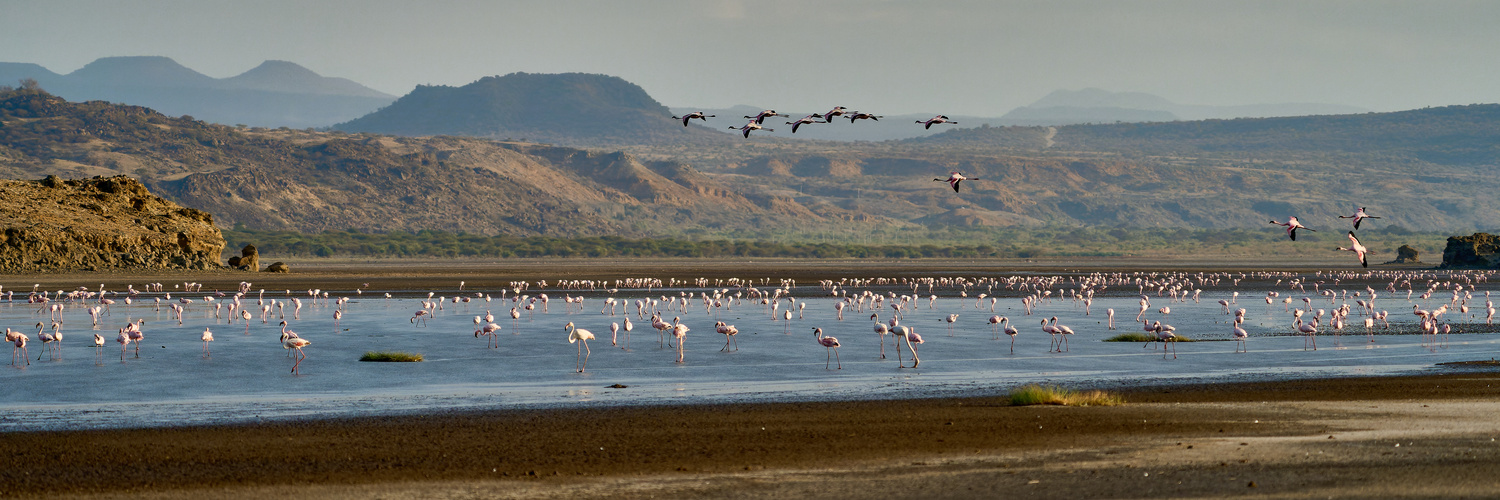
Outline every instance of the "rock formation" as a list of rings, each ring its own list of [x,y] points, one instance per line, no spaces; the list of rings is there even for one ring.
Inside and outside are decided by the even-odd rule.
[[[0,180],[0,272],[21,272],[144,268],[217,269],[225,241],[209,213],[181,206],[153,195],[137,180],[124,176],[63,180],[54,175],[38,181]]]
[[[247,244],[241,251],[241,256],[231,257],[227,260],[227,266],[242,270],[259,271],[258,260],[258,250],[252,244]]]
[[[263,272],[285,273],[289,273],[290,271],[289,267],[283,262],[278,261],[268,266]]]
[[[1500,237],[1485,233],[1476,233],[1470,236],[1459,236],[1449,237],[1443,255],[1441,268],[1500,268]]]
[[[1394,263],[1420,263],[1419,256],[1419,251],[1408,245],[1403,245],[1397,249],[1397,257]]]

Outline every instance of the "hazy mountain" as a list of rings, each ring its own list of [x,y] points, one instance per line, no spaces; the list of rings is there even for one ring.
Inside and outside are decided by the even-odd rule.
[[[504,76],[486,77],[462,87],[440,86],[420,86],[387,107],[363,117],[336,125],[336,129],[353,132],[368,132],[411,136],[450,135],[521,139],[567,144],[640,144],[728,140],[729,134],[711,132],[701,127],[685,127],[671,119],[671,112],[638,86],[617,77],[585,73],[543,74],[512,73]]]
[[[234,77],[218,79],[197,72],[166,57],[152,56],[100,58],[67,75],[59,75],[38,65],[22,63],[0,63],[0,81],[12,85],[21,78],[35,78],[48,92],[76,101],[99,100],[148,107],[169,115],[190,115],[196,118],[222,124],[246,124],[251,126],[304,128],[326,126],[365,114],[391,102],[394,98],[346,79],[324,77],[293,63],[282,61],[266,61],[256,68]]]
[[[1001,117],[1011,125],[1060,125],[1084,123],[1102,123],[1218,119],[1363,113],[1369,110],[1351,106],[1315,103],[1284,103],[1220,106],[1179,104],[1155,95],[1138,92],[1112,92],[1096,88],[1086,88],[1081,90],[1058,90],[1029,105],[1014,110]],[[1153,114],[1138,114],[1143,111],[1157,112]]]

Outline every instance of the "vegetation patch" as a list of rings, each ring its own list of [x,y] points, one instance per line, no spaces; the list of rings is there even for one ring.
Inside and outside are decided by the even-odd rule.
[[[1141,333],[1123,333],[1115,336],[1104,339],[1105,342],[1155,342],[1162,341],[1153,334]],[[1173,342],[1194,342],[1193,339],[1178,335],[1170,340]]]
[[[1083,391],[1077,391],[1055,386],[1044,386],[1036,384],[1029,384],[1013,389],[1010,394],[1010,404],[1014,406],[1047,405],[1080,406],[1114,406],[1124,404],[1124,400],[1121,396],[1097,390]]]
[[[404,352],[370,351],[363,354],[359,361],[372,362],[420,362],[424,359],[421,354],[407,353]]]

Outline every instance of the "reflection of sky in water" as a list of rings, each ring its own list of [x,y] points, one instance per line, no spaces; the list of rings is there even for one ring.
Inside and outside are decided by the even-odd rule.
[[[601,315],[603,292],[590,294],[581,311],[562,302],[566,292],[552,292],[551,311],[511,322],[509,301],[488,304],[501,326],[499,349],[485,349],[485,340],[473,338],[473,316],[485,314],[485,303],[449,304],[424,328],[406,321],[420,306],[417,299],[354,298],[336,331],[330,306],[306,306],[290,327],[312,342],[300,375],[289,374],[292,362],[278,342],[278,322],[224,325],[200,299],[191,306],[181,327],[166,309],[155,313],[148,299],[128,308],[118,303],[99,331],[108,343],[96,358],[87,314],[80,305],[68,307],[62,361],[34,360],[45,348],[31,341],[32,365],[0,370],[0,430],[22,430],[210,424],[307,417],[334,417],[407,412],[580,406],[887,398],[995,394],[1031,381],[1111,386],[1410,373],[1430,369],[1434,363],[1500,357],[1500,337],[1484,334],[1454,334],[1447,348],[1427,349],[1418,335],[1380,335],[1370,344],[1357,318],[1340,339],[1320,334],[1317,351],[1304,351],[1302,337],[1286,336],[1292,316],[1260,299],[1265,290],[1243,287],[1238,306],[1248,309],[1249,354],[1234,354],[1233,342],[1180,343],[1178,360],[1163,360],[1159,349],[1098,340],[1118,333],[1139,331],[1137,296],[1097,297],[1090,316],[1072,300],[1053,301],[1026,317],[1015,292],[1005,293],[993,313],[947,290],[930,310],[925,298],[911,305],[904,320],[927,340],[918,347],[921,369],[897,368],[895,346],[886,337],[887,360],[878,359],[879,343],[866,313],[846,308],[844,321],[836,321],[832,298],[816,287],[802,287],[797,294],[809,299],[803,317],[786,326],[749,300],[716,316],[739,327],[739,352],[718,352],[725,342],[700,304],[669,313],[690,326],[685,364],[676,364],[674,350],[658,348],[659,336],[646,319],[634,316],[629,351],[609,345],[609,323],[625,317]],[[1228,340],[1231,328],[1217,301],[1230,295],[1216,290],[1194,305],[1153,296],[1150,317],[1159,320],[1158,307],[1172,306],[1168,321],[1180,335],[1202,340]],[[130,351],[122,363],[114,335],[127,316],[148,318],[139,360]],[[586,374],[573,371],[575,351],[561,325],[570,321],[597,334]],[[1039,321],[1054,315],[1076,331],[1069,353],[1051,354]],[[823,351],[810,331],[815,326],[840,339],[843,370],[826,370],[816,364]],[[35,305],[0,304],[0,325],[35,333]],[[356,360],[366,350],[419,351],[427,360],[420,363],[361,363]],[[1007,315],[1020,330],[1012,356],[1007,338],[992,340],[988,316]],[[1403,293],[1379,300],[1395,322],[1409,328],[1413,318]],[[203,357],[198,336],[206,325],[216,332],[211,357]],[[1459,330],[1481,330],[1483,319],[1460,319],[1456,309],[1447,316]],[[1115,308],[1118,331],[1106,331],[1104,310]],[[949,313],[960,314],[951,337],[943,319]],[[623,290],[617,297],[634,300],[648,294]],[[1312,301],[1314,308],[1332,309],[1326,297]]]

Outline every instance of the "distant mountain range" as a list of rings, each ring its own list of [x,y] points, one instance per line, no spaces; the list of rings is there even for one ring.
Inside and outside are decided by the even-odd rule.
[[[294,63],[283,61],[268,61],[240,75],[218,79],[193,71],[166,56],[102,57],[69,74],[60,75],[34,63],[0,63],[0,84],[12,85],[24,78],[34,79],[50,93],[76,101],[100,100],[148,107],[171,116],[187,115],[214,123],[272,127],[322,127],[361,116],[391,103],[396,98],[343,78],[324,77]]]
[[[723,141],[729,138],[728,134],[711,132],[699,126],[684,127],[672,118],[671,112],[638,86],[617,77],[582,73],[548,74],[511,73],[507,75],[487,77],[461,87],[441,86],[420,86],[384,109],[335,126],[337,130],[411,136],[436,135],[458,135],[583,145],[616,144],[649,144],[683,142]]]
[[[1314,103],[1282,103],[1227,106],[1189,105],[1175,103],[1159,96],[1138,92],[1112,92],[1096,88],[1087,88],[1080,90],[1058,90],[1029,105],[1011,111],[999,118],[1003,125],[1064,125],[1088,123],[1143,122],[1320,115],[1363,113],[1369,110],[1352,106]]]

